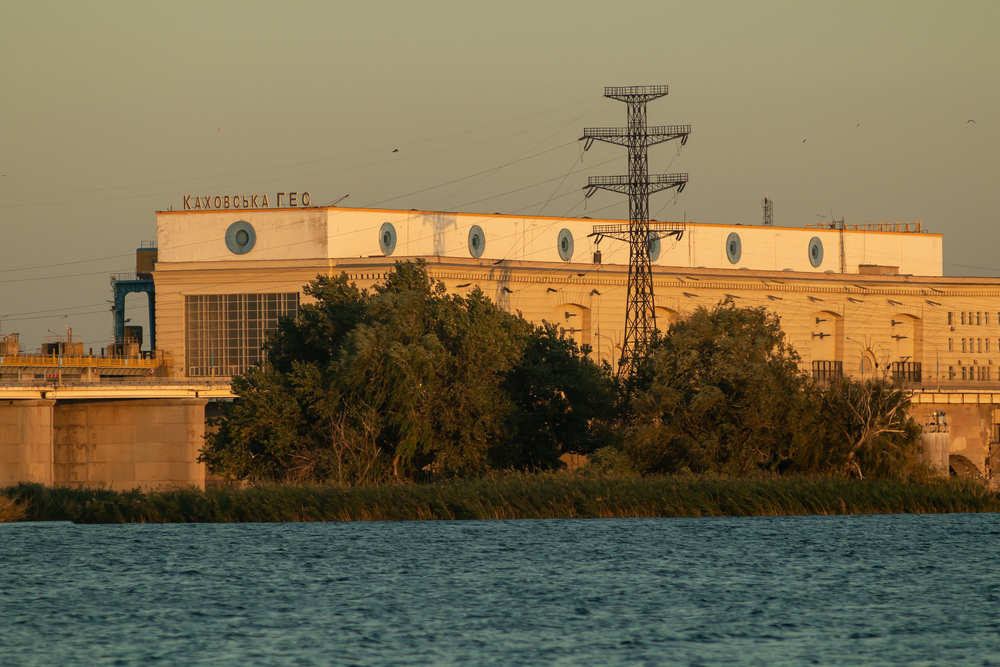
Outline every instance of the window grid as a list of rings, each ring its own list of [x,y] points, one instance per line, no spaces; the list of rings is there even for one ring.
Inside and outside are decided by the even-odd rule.
[[[829,381],[835,378],[843,375],[843,366],[841,361],[832,361],[820,360],[812,362],[812,371],[813,379],[819,381]]]
[[[251,367],[263,361],[264,355],[262,348],[267,333],[276,330],[279,316],[296,316],[299,304],[299,293],[264,294],[185,295],[185,351],[188,377],[225,376],[244,373]]]

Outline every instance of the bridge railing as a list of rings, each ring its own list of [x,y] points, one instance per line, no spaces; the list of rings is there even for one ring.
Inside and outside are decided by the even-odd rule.
[[[83,356],[35,355],[0,355],[0,365],[16,366],[75,367],[99,367],[103,368],[118,367],[131,367],[154,368],[164,365],[165,359],[134,357],[102,357],[89,355]]]
[[[26,398],[82,398],[98,396],[106,398],[116,397],[125,398],[153,398],[211,396],[222,398],[233,398],[231,383],[227,381],[183,381],[179,380],[122,382],[64,380],[60,382],[54,378],[40,379],[33,379],[20,381],[0,380],[0,400],[7,397]]]

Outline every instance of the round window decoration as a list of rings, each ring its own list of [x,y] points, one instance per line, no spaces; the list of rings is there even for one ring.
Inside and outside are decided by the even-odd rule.
[[[481,227],[477,225],[473,225],[469,232],[468,239],[468,245],[470,254],[475,258],[479,258],[484,254],[486,244],[485,235]]]
[[[737,233],[734,232],[729,234],[726,243],[726,252],[728,260],[731,264],[735,264],[739,262],[742,254],[741,240]]]
[[[381,250],[385,256],[391,256],[395,249],[397,240],[396,231],[392,223],[386,222],[381,226],[379,234],[379,245]]]
[[[253,227],[247,221],[238,221],[231,224],[228,228],[225,235],[225,242],[228,249],[235,254],[245,254],[251,251],[255,245],[256,235]]]
[[[808,253],[810,264],[814,267],[818,267],[822,264],[824,255],[823,246],[821,240],[817,237],[813,237],[809,242],[808,249]]]
[[[647,243],[647,247],[650,261],[655,261],[659,258],[661,249],[661,243],[659,235],[654,232],[649,232]]]
[[[574,241],[572,233],[567,229],[562,229],[559,233],[557,241],[557,248],[560,258],[564,261],[569,261],[572,259],[574,250]]]

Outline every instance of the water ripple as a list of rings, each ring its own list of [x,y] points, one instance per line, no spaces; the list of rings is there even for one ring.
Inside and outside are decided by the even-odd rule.
[[[1000,587],[992,568],[1000,541],[1000,517],[993,515],[899,515],[736,519],[588,520],[318,524],[76,526],[68,524],[0,524],[0,663],[7,665],[456,665],[460,664],[713,665],[1000,665]]]

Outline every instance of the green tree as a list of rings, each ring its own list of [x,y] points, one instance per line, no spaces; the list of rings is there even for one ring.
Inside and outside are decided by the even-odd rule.
[[[832,381],[822,394],[822,413],[826,434],[817,447],[803,453],[802,467],[849,472],[858,476],[895,477],[914,461],[921,429],[908,413],[910,398],[906,390],[886,376],[859,380],[843,377]]]
[[[665,336],[654,342],[649,359],[635,381],[632,411],[625,439],[625,449],[642,473],[686,470],[744,475],[756,470],[780,470],[793,464],[798,454],[823,430],[815,417],[821,400],[813,383],[798,370],[799,355],[786,342],[777,317],[763,308],[740,308],[727,300],[711,309],[699,308],[687,318],[674,323]]]
[[[511,414],[506,447],[497,451],[495,459],[497,466],[538,469],[551,469],[560,467],[559,457],[564,453],[588,454],[607,442],[616,416],[616,387],[609,364],[595,364],[589,358],[590,346],[579,347],[574,340],[559,333],[555,325],[546,323],[530,331],[520,360],[506,376],[503,388],[516,407]]]
[[[217,434],[209,436],[202,458],[217,472],[239,478],[320,480],[351,484],[417,477],[428,472],[441,475],[479,475],[494,467],[554,467],[559,452],[589,448],[593,421],[603,415],[599,403],[610,382],[605,371],[590,362],[574,344],[497,307],[478,288],[467,296],[449,295],[442,284],[429,279],[424,263],[397,263],[384,282],[368,292],[348,283],[346,276],[318,278],[304,289],[316,302],[302,306],[297,319],[284,319],[266,345],[268,362],[233,381],[238,400],[226,409]]]

